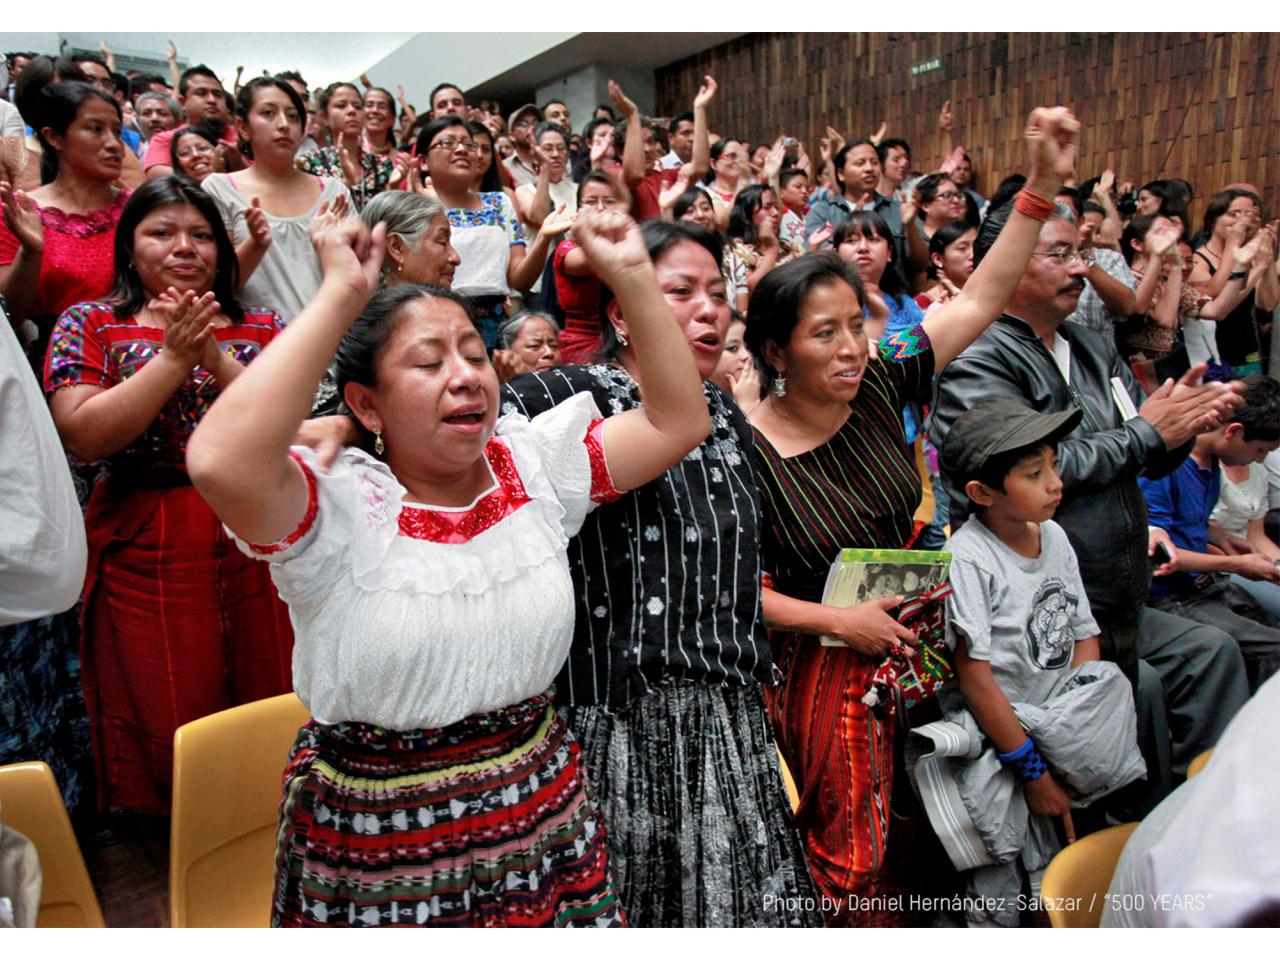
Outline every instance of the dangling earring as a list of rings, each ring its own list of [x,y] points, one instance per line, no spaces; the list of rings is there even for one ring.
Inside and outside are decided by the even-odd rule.
[[[629,345],[629,341],[626,335],[619,329],[615,327],[615,333],[619,346],[625,347]]]
[[[772,382],[772,392],[775,397],[780,398],[785,397],[787,392],[786,385],[786,379],[782,376],[776,376]]]
[[[375,438],[374,449],[376,455],[381,456],[385,453],[385,446],[380,429],[374,429]]]

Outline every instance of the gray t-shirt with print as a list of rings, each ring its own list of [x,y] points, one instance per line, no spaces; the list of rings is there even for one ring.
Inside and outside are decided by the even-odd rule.
[[[1022,557],[1003,543],[975,515],[951,537],[943,549],[952,552],[951,577],[954,592],[948,600],[948,642],[955,645],[957,633],[963,633],[970,657],[989,662],[994,677],[1009,701],[1040,705],[1054,694],[1070,666],[1076,642],[1100,633],[1086,596],[1073,549],[1061,527],[1052,520],[1041,523],[1041,548],[1039,558]]]

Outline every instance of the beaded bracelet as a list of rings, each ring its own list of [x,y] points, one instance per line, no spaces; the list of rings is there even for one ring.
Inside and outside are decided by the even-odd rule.
[[[998,757],[1003,764],[1011,768],[1014,773],[1024,783],[1031,782],[1038,779],[1047,772],[1047,766],[1034,741],[1029,736],[1022,746],[1010,753],[997,753]]]
[[[1054,211],[1054,205],[1053,201],[1040,196],[1023,187],[1018,193],[1014,202],[1014,210],[1039,221],[1046,221]]]

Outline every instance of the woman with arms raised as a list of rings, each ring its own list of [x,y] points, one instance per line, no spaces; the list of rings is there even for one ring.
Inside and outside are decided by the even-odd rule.
[[[653,400],[645,409],[603,418],[589,396],[535,419],[498,415],[498,383],[468,303],[445,290],[402,284],[377,293],[384,232],[348,219],[316,238],[326,278],[316,296],[272,350],[227,392],[193,439],[187,461],[197,487],[250,552],[267,560],[298,627],[294,685],[315,719],[301,731],[286,772],[273,921],[277,925],[343,924],[606,925],[622,921],[607,862],[604,832],[581,772],[578,746],[551,706],[548,689],[569,652],[575,607],[565,547],[592,508],[658,476],[706,436],[710,426],[695,366],[659,288],[636,226],[624,216],[601,214],[580,220],[575,235],[596,269],[628,307],[641,375]],[[307,451],[291,454],[289,445],[336,350],[339,386],[374,451],[348,449],[326,474]],[[255,425],[246,447],[245,418]]]
[[[184,178],[161,177],[147,181],[126,203],[115,238],[115,287],[106,300],[79,304],[61,315],[52,334],[46,376],[53,418],[67,451],[85,461],[106,460],[110,475],[95,486],[85,516],[90,551],[82,615],[83,678],[99,769],[99,793],[105,805],[163,814],[169,806],[173,733],[180,724],[231,706],[289,690],[292,628],[268,576],[238,554],[188,480],[184,459],[186,440],[215,398],[281,329],[280,319],[272,310],[242,308],[235,300],[236,259],[214,202]],[[251,420],[242,422],[241,433],[253,432]]]
[[[922,485],[911,452],[904,442],[901,408],[928,388],[932,376],[979,336],[1000,314],[1028,264],[1057,187],[1074,163],[1079,125],[1064,108],[1033,110],[1025,133],[1031,165],[1026,188],[993,250],[954,299],[913,329],[886,337],[873,360],[864,328],[864,286],[853,266],[831,254],[805,256],[766,275],[751,298],[746,342],[763,362],[775,388],[750,414],[756,434],[756,470],[764,504],[763,567],[773,576],[774,588],[764,592],[764,615],[776,632],[773,653],[785,680],[770,701],[780,745],[804,797],[798,814],[814,878],[829,904],[830,924],[903,924],[910,916],[885,910],[850,911],[850,898],[895,894],[904,856],[888,833],[893,770],[893,721],[862,702],[872,671],[894,647],[915,637],[887,612],[904,598],[895,596],[840,609],[820,603],[829,566],[842,548],[903,548],[911,536]],[[819,635],[836,637],[844,646],[820,646]]]
[[[606,817],[611,861],[630,923],[637,926],[803,926],[821,923],[773,742],[761,689],[775,680],[760,606],[759,501],[751,464],[751,424],[724,391],[711,382],[726,344],[730,314],[719,239],[701,227],[658,220],[646,222],[642,231],[661,289],[685,336],[668,356],[673,362],[692,356],[703,379],[704,405],[713,425],[710,437],[663,475],[590,516],[568,550],[577,608],[573,648],[556,685],[563,714],[580,742]],[[582,402],[585,393],[602,409],[638,411],[661,399],[642,379],[629,306],[603,275],[601,362],[557,368],[512,379],[503,388],[504,407],[530,415]]]

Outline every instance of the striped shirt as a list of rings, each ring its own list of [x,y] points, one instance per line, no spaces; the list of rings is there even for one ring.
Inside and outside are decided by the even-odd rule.
[[[715,384],[703,383],[713,427],[709,438],[662,477],[591,514],[568,550],[577,601],[574,639],[568,661],[556,683],[560,701],[568,704],[621,706],[648,693],[652,685],[669,676],[715,684],[772,683],[771,664],[760,606],[759,501],[751,464],[751,427],[739,408]],[[607,365],[567,366],[515,378],[502,387],[503,412],[519,412],[532,417],[580,392],[590,392],[606,416],[641,406],[638,386],[623,369]]]
[[[893,360],[882,344],[880,358],[868,363],[861,387],[851,404],[853,414],[831,438],[817,448],[792,457],[782,457],[764,435],[755,430],[755,463],[765,517],[762,551],[765,569],[772,574],[775,588],[785,595],[819,603],[831,563],[842,548],[903,548],[913,532],[913,514],[921,499],[922,485],[911,448],[905,442],[901,410],[928,388],[934,371],[933,353],[923,330],[918,327],[904,337],[912,344]]]

